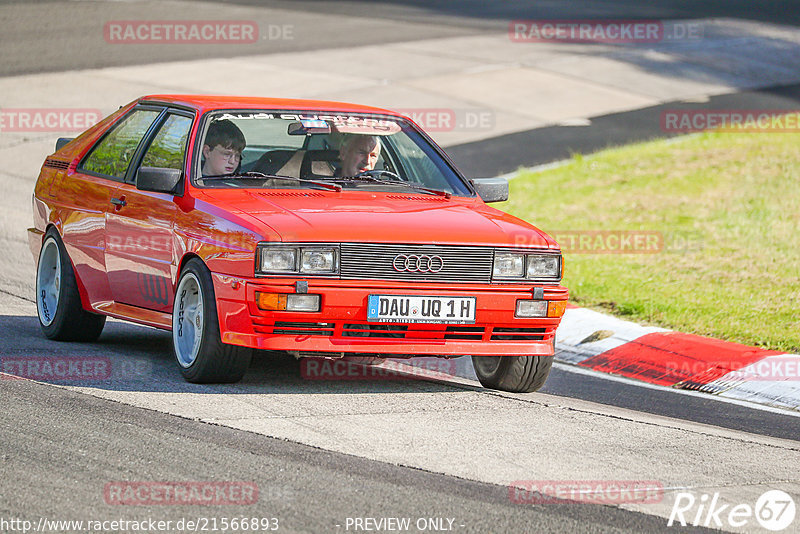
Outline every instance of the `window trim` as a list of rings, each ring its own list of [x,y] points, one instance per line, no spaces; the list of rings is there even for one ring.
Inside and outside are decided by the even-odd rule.
[[[135,186],[135,178],[143,160],[152,143],[168,119],[170,115],[176,115],[189,118],[191,122],[188,133],[186,143],[184,147],[184,158],[181,169],[182,177],[176,189],[174,196],[182,197],[185,191],[186,167],[186,160],[190,143],[190,139],[196,113],[191,112],[182,108],[166,107],[156,119],[151,127],[144,136],[132,159],[132,163],[127,172],[124,183]],[[136,169],[132,173],[131,169]]]
[[[263,108],[220,108],[206,110],[200,118],[196,137],[194,141],[194,154],[189,171],[189,177],[184,176],[183,182],[190,182],[193,188],[201,189],[208,188],[197,184],[196,179],[200,173],[200,165],[202,149],[202,141],[207,133],[210,117],[223,113],[247,113],[258,112],[269,113],[302,114],[310,113],[323,114],[334,114],[338,113],[356,116],[366,116],[376,118],[384,118],[388,120],[402,120],[411,129],[427,141],[434,152],[440,156],[445,164],[464,185],[471,195],[464,198],[473,198],[479,197],[472,183],[456,166],[452,160],[437,143],[408,117],[383,113],[376,113],[320,110],[298,109]]]
[[[82,174],[98,177],[119,183],[127,183],[129,174],[130,174],[143,143],[147,138],[154,126],[159,123],[167,108],[165,106],[145,105],[137,105],[132,108],[111,125],[92,145],[76,167],[76,171]],[[139,143],[134,151],[130,162],[124,176],[121,178],[115,176],[88,170],[84,166],[87,161],[98,147],[107,137],[127,120],[132,115],[138,111],[155,111],[159,112],[153,122],[140,140]]]

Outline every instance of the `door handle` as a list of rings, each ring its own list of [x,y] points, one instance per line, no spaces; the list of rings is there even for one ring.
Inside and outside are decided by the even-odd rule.
[[[117,199],[119,198],[115,198],[111,197],[111,203],[115,205],[115,206],[122,207],[126,206],[127,202],[124,199],[124,197]]]

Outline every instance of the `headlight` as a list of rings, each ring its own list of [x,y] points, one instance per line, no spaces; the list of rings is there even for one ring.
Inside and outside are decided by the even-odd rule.
[[[260,270],[263,272],[296,272],[297,268],[297,249],[291,248],[262,248],[261,253]]]
[[[560,256],[550,255],[527,255],[527,278],[559,277],[560,273]]]
[[[493,276],[501,278],[522,278],[524,275],[524,266],[525,257],[521,254],[517,254],[497,253],[495,257],[493,269]]]
[[[300,245],[260,245],[257,251],[257,274],[290,274],[329,275],[338,273],[338,248],[330,246]]]
[[[302,248],[301,272],[306,273],[324,273],[331,274],[336,272],[336,250],[332,248],[325,249],[307,248]]]
[[[494,280],[547,280],[558,281],[561,277],[561,263],[562,259],[560,254],[529,254],[518,252],[510,252],[499,250],[495,252],[492,276]]]

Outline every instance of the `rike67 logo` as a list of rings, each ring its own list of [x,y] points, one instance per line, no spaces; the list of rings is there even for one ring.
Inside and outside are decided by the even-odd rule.
[[[698,497],[694,493],[686,492],[677,493],[668,521],[667,525],[696,526],[719,528],[752,529],[756,521],[762,528],[772,531],[783,531],[793,523],[796,513],[796,505],[791,496],[782,490],[769,490],[762,494],[753,506],[747,503],[733,504],[724,502],[720,497],[720,493],[716,492],[712,495],[703,494]]]

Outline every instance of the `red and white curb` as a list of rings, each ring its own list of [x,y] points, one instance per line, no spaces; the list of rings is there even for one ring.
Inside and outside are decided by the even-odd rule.
[[[650,387],[665,387],[693,394],[711,394],[733,403],[755,403],[765,409],[791,410],[800,416],[800,355],[782,353],[696,335],[681,333],[658,327],[647,327],[588,309],[572,306],[567,309],[556,334],[555,361],[581,372],[599,372],[623,381],[630,380],[644,382]],[[470,357],[442,360],[435,358],[420,358],[409,360],[387,360],[383,368],[423,378],[478,382]]]
[[[639,380],[652,384],[680,389],[698,391],[729,399],[751,402],[772,407],[800,411],[800,355],[788,354],[655,327],[646,327],[583,308],[567,308],[556,335],[556,361],[578,367]]]

